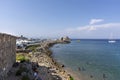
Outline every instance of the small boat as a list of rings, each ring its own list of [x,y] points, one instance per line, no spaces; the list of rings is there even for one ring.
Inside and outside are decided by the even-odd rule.
[[[108,43],[115,43],[116,42],[114,38],[113,40],[113,34],[111,32],[110,39],[109,38]]]
[[[113,40],[109,40],[108,42],[111,43],[115,43],[117,41]]]

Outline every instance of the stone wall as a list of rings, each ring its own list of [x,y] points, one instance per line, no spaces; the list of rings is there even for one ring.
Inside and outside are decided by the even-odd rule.
[[[8,72],[11,68],[13,64],[16,60],[16,49],[15,51],[16,47],[16,38],[17,37],[6,34],[4,34],[0,33],[0,80],[5,80],[5,76],[6,77]]]

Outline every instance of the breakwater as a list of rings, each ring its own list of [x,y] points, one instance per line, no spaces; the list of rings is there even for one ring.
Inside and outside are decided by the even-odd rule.
[[[58,44],[69,43],[70,41],[68,43],[68,39],[66,43],[66,41],[57,40],[53,40],[55,41],[46,41],[41,43],[40,45],[41,46],[36,48],[36,52],[34,52],[33,56],[32,54],[31,62],[37,62],[40,66],[44,66],[47,67],[47,72],[44,72],[45,74],[50,75],[51,74],[51,76],[49,76],[49,79],[47,77],[44,79],[52,80],[53,80],[53,77],[56,76],[57,76],[56,79],[57,80],[58,76],[59,78],[59,80],[70,80],[70,76],[71,78],[70,74],[69,74],[62,68],[65,66],[58,63],[51,57],[52,53],[49,48],[56,44]],[[44,71],[39,71],[42,72]]]

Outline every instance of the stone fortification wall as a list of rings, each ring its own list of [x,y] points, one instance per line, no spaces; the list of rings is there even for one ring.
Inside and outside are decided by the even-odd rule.
[[[6,77],[8,72],[11,68],[13,64],[16,60],[16,49],[15,51],[16,47],[16,38],[17,37],[6,34],[4,34],[0,33],[0,80],[5,80],[5,76]]]

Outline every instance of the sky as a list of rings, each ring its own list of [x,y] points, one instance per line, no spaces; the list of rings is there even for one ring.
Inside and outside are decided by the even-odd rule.
[[[109,38],[111,34],[113,34],[113,38],[119,38],[120,40],[120,0],[0,0],[0,32],[2,33],[6,33],[18,36],[22,35],[27,37],[48,38],[57,38],[63,36],[68,36],[71,38],[97,38],[95,39]]]

